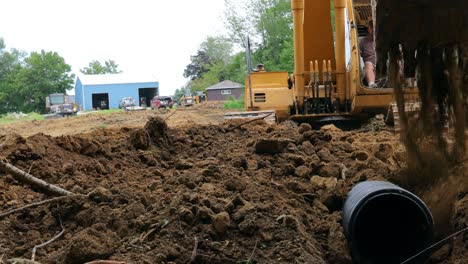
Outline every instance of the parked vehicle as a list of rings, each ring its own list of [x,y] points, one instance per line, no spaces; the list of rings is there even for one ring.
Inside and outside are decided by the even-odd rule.
[[[155,96],[151,101],[151,108],[153,109],[168,108],[172,108],[174,104],[174,100],[169,96]]]
[[[141,106],[137,105],[133,97],[124,97],[126,98],[122,98],[119,103],[119,108],[123,109],[125,111],[135,111],[146,110],[146,106]]]
[[[51,115],[64,116],[73,115],[77,113],[77,106],[73,103],[71,98],[69,96],[62,93],[59,93],[55,94],[51,94],[46,97],[46,108],[49,112]]]
[[[195,97],[190,95],[185,95],[187,96],[182,96],[179,100],[179,104],[182,106],[188,107],[193,106],[196,102]]]
[[[133,97],[125,97],[121,99],[119,103],[119,108],[125,109],[127,107],[131,107],[136,106],[135,99],[134,101]]]

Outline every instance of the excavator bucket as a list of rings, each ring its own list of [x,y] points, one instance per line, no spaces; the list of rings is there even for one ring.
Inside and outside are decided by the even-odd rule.
[[[438,149],[443,150],[443,155],[456,160],[461,158],[465,151],[465,132],[467,121],[468,69],[468,0],[372,0],[375,32],[375,40],[377,56],[377,74],[381,77],[387,77],[390,85],[394,87],[402,139],[406,145],[408,154],[412,156],[416,162],[422,162],[421,149],[423,142],[434,142]],[[419,91],[419,97],[420,105],[416,120],[404,113],[409,102],[405,102],[404,90],[409,79],[416,80]],[[448,144],[446,136],[446,127],[452,128],[448,135],[453,137],[454,144]]]

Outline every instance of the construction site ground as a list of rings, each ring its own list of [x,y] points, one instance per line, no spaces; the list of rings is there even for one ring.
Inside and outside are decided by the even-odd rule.
[[[387,180],[407,188],[421,197],[431,209],[436,223],[436,240],[468,226],[468,164],[466,160],[451,167],[446,175],[435,171],[414,175],[407,170],[405,151],[396,135],[378,120],[373,120],[360,130],[342,131],[333,126],[327,126],[318,131],[289,121],[276,125],[260,121],[244,124],[245,120],[223,121],[223,115],[226,111],[220,104],[206,104],[171,111],[163,114],[157,111],[122,112],[106,115],[92,114],[60,119],[15,123],[0,127],[0,158],[33,175],[81,196],[41,205],[0,217],[0,264],[14,258],[30,259],[35,246],[50,240],[64,229],[63,234],[50,244],[37,249],[35,260],[41,263],[84,263],[96,260],[112,260],[127,263],[352,263],[343,231],[341,209],[348,191],[357,183],[368,180]],[[51,198],[36,188],[18,182],[10,175],[0,173],[0,213]],[[465,263],[468,258],[468,234],[464,233],[436,250],[429,263]]]

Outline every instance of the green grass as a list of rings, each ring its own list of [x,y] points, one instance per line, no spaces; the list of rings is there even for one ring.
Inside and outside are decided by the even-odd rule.
[[[117,109],[100,110],[96,112],[99,114],[105,114],[103,115],[108,114],[119,113],[125,111],[122,109],[115,108]]]
[[[106,129],[107,127],[107,125],[105,124],[101,124],[96,126],[95,125],[95,129]]]
[[[18,122],[27,121],[31,121],[35,120],[39,121],[44,120],[44,116],[41,115],[41,114],[33,112],[34,113],[22,114],[11,113],[4,115],[3,114],[0,118],[0,124],[8,124]]]
[[[104,115],[123,112],[125,111],[123,109],[115,108],[117,109],[100,110],[93,110],[83,111],[86,113],[96,114],[100,114]]]
[[[238,100],[236,99],[232,96],[231,95],[228,99],[228,101],[224,102],[224,108],[227,109],[243,109],[244,107],[244,100],[242,98]]]

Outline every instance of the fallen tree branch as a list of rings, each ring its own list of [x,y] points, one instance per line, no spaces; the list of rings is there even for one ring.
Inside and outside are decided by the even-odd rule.
[[[37,249],[44,247],[52,243],[61,237],[65,231],[65,229],[63,226],[61,218],[59,216],[60,225],[62,229],[63,230],[51,239],[50,240],[38,245],[34,246],[33,250],[32,251],[32,255],[31,260],[34,261],[35,261],[35,256]]]
[[[197,257],[198,243],[199,242],[197,237],[195,237],[195,242],[191,257],[189,262],[188,262],[189,264],[194,263],[195,263]]]
[[[63,200],[71,198],[84,197],[88,197],[88,195],[76,194],[72,194],[74,195],[63,196],[57,197],[42,201],[30,204],[27,205],[19,208],[13,209],[11,210],[0,214],[0,220],[7,216],[18,212],[23,211],[27,209],[37,207],[41,205],[58,202]]]
[[[53,185],[33,176],[28,173],[23,171],[16,167],[0,159],[0,170],[5,172],[11,174],[15,180],[38,188],[50,194],[57,196],[64,196],[73,195],[73,193],[57,186]]]
[[[266,115],[265,116],[253,119],[237,125],[234,127],[225,131],[227,132],[225,133],[230,132],[231,132],[236,129],[239,128],[244,125],[255,122],[256,121],[262,120],[272,115],[274,113],[270,113]]]

